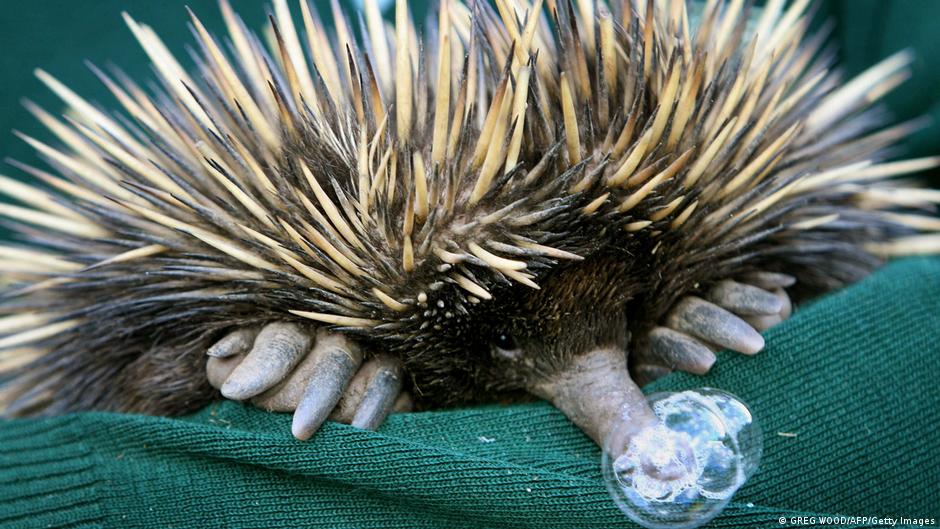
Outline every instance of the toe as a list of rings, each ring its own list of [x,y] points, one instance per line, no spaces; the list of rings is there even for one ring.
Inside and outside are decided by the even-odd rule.
[[[686,334],[664,327],[657,327],[649,334],[649,354],[657,360],[659,364],[695,374],[701,375],[708,372],[716,360],[716,355],[706,345]]]
[[[379,427],[393,408],[402,388],[402,373],[400,361],[389,356],[381,356],[376,358],[376,368],[369,382],[365,393],[352,420],[352,425],[360,428],[373,430]]]
[[[390,370],[400,378],[402,372],[401,361],[388,355],[380,354],[365,362],[350,382],[343,395],[330,417],[330,419],[347,424],[353,424],[362,407],[369,405],[363,404],[371,390],[375,399],[375,392],[380,390],[383,386],[379,380],[379,388],[371,389],[378,376],[383,379],[386,375],[380,375],[379,370]],[[398,393],[393,396],[392,411],[410,411],[413,406],[411,396],[406,392],[401,391],[399,384]],[[364,414],[359,417],[364,419]]]
[[[306,389],[293,416],[292,432],[295,437],[301,440],[309,439],[328,417],[340,399],[351,378],[354,376],[362,361],[362,354],[359,348],[342,336],[321,331],[317,337],[317,343],[312,354],[315,364],[309,376]]]
[[[250,327],[236,330],[230,333],[217,342],[207,350],[207,355],[211,357],[222,358],[227,358],[232,356],[246,353],[250,350],[260,329]]]
[[[414,404],[413,399],[410,393],[406,391],[402,391],[395,400],[392,410],[393,413],[405,413],[413,411]]]
[[[223,358],[210,356],[207,361],[206,371],[208,380],[211,386],[219,390],[230,375],[241,362],[244,358],[245,354],[238,354],[233,356],[228,356]]]
[[[780,314],[776,314],[772,315],[764,315],[746,316],[742,318],[757,331],[762,333],[782,322],[783,320]]]
[[[319,357],[311,352],[307,354],[288,376],[279,384],[250,400],[253,405],[275,412],[292,412],[296,410],[300,403],[313,375],[316,370]]]
[[[769,315],[778,314],[783,308],[782,300],[775,294],[758,287],[729,280],[718,282],[708,293],[708,299],[714,303],[740,316],[753,315]]]
[[[313,337],[302,326],[292,323],[278,322],[267,325],[257,336],[251,350],[240,364],[234,370],[222,386],[221,391],[225,397],[235,400],[244,400],[258,395],[282,381],[300,361],[310,349]]]
[[[774,294],[781,300],[782,307],[780,313],[781,318],[785,320],[789,318],[792,314],[792,308],[793,310],[792,302],[789,296],[786,291],[781,288],[774,290]]]
[[[754,354],[760,351],[764,346],[764,339],[753,327],[736,315],[714,304],[693,296],[681,300],[667,319],[668,327],[718,346],[747,354]]]
[[[772,293],[780,302],[780,310],[774,314],[741,316],[746,321],[759,332],[763,332],[777,325],[790,317],[792,313],[792,302],[784,289],[775,289]]]

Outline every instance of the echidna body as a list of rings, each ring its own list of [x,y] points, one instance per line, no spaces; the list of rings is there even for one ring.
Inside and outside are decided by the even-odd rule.
[[[22,204],[0,204],[0,212],[28,245],[0,246],[8,286],[0,304],[0,365],[10,374],[4,399],[13,413],[60,413],[93,408],[175,415],[202,406],[217,394],[207,380],[205,351],[240,361],[265,332],[280,354],[254,361],[254,378],[215,382],[230,398],[256,398],[299,370],[312,343],[339,338],[343,354],[312,363],[303,376],[342,390],[363,359],[382,353],[403,363],[408,387],[421,405],[445,405],[529,393],[550,399],[598,441],[603,438],[615,413],[642,400],[627,371],[627,357],[637,376],[671,368],[707,371],[719,346],[753,354],[764,345],[756,331],[785,318],[790,296],[812,295],[861,279],[887,255],[937,250],[936,220],[908,211],[932,206],[939,197],[892,178],[937,165],[935,159],[884,162],[892,147],[917,124],[883,128],[883,114],[870,105],[906,78],[907,54],[895,56],[843,84],[824,32],[807,37],[806,2],[771,1],[751,26],[745,1],[710,2],[692,25],[684,2],[505,0],[468,6],[447,0],[419,33],[403,0],[398,1],[394,25],[385,25],[374,3],[366,2],[361,42],[334,3],[335,33],[325,31],[314,8],[302,0],[299,32],[285,1],[276,0],[265,46],[222,1],[229,36],[219,40],[191,17],[199,49],[196,72],[186,73],[149,27],[126,18],[159,73],[160,88],[145,90],[121,74],[96,71],[123,108],[112,114],[88,102],[42,71],[38,76],[70,106],[64,118],[32,108],[62,143],[57,148],[27,137],[53,169],[21,168],[44,183],[30,187],[4,178],[2,191]],[[322,408],[323,396],[307,389],[279,407]]]

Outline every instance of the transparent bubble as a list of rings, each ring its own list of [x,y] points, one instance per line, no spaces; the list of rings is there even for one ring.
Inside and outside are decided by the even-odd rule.
[[[602,466],[607,487],[619,508],[634,521],[647,528],[691,529],[708,522],[724,508],[732,496],[757,469],[762,453],[762,435],[750,411],[742,401],[729,393],[711,388],[703,388],[698,390],[648,395],[647,399],[659,422],[636,432],[635,427],[626,421],[609,436],[603,453]]]
[[[704,396],[719,409],[731,434],[736,438],[740,451],[743,455],[745,478],[749,479],[756,472],[763,453],[763,437],[761,429],[746,404],[735,396],[723,390],[712,388],[701,388],[695,391]]]

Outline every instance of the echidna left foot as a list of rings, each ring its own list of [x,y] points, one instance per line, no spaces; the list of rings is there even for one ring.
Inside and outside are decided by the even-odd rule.
[[[707,373],[716,359],[714,352],[719,349],[727,349],[746,354],[755,354],[763,348],[764,341],[760,333],[788,318],[792,310],[792,304],[784,288],[794,285],[796,279],[784,274],[761,272],[748,275],[740,281],[725,280],[718,283],[702,298],[691,296],[681,299],[666,318],[664,326],[654,328],[646,337],[638,353],[639,357],[634,367],[634,377],[641,386],[661,377],[676,369],[699,375]]]
[[[410,398],[402,392],[400,361],[386,355],[378,355],[363,363],[363,353],[356,344],[343,335],[323,330],[318,331],[292,323],[276,322],[261,328],[246,328],[233,331],[208,349],[207,373],[210,383],[226,397],[235,400],[245,400],[270,411],[294,411],[292,433],[301,441],[310,438],[328,418],[363,428],[374,429],[380,425],[390,411],[410,408]]]
[[[386,417],[396,406],[410,406],[410,398],[402,392],[402,367],[399,359],[386,355],[378,355],[363,366],[352,380],[334,412],[334,416],[339,420],[364,429],[377,429]]]

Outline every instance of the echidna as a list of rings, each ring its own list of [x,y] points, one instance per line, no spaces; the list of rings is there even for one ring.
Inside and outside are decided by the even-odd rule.
[[[228,36],[218,40],[192,14],[196,69],[188,74],[149,27],[124,17],[153,62],[160,84],[146,90],[119,72],[95,71],[123,108],[115,114],[88,102],[42,70],[37,75],[69,105],[63,118],[29,106],[63,143],[58,148],[26,136],[53,170],[17,165],[45,185],[2,180],[3,192],[20,203],[0,204],[0,213],[24,242],[0,247],[5,278],[0,337],[8,414],[53,414],[92,409],[176,415],[203,406],[218,394],[294,413],[293,434],[308,438],[330,414],[360,426],[377,427],[404,390],[422,407],[536,396],[550,400],[598,442],[625,411],[639,423],[649,415],[637,384],[674,368],[705,373],[721,347],[752,354],[764,347],[759,332],[789,315],[790,302],[861,279],[888,255],[938,250],[937,220],[924,213],[939,195],[892,178],[938,165],[936,159],[887,162],[897,141],[919,125],[915,122],[885,128],[886,114],[872,103],[906,79],[909,56],[903,52],[844,83],[825,27],[811,34],[806,1],[771,0],[755,17],[744,0],[710,1],[693,14],[682,0],[500,0],[465,5],[445,0],[420,32],[411,19],[406,0],[398,0],[394,25],[386,25],[373,1],[356,31],[333,1],[334,32],[326,31],[315,8],[301,0],[302,32],[297,30],[286,0],[275,0],[265,45],[222,0]]]

